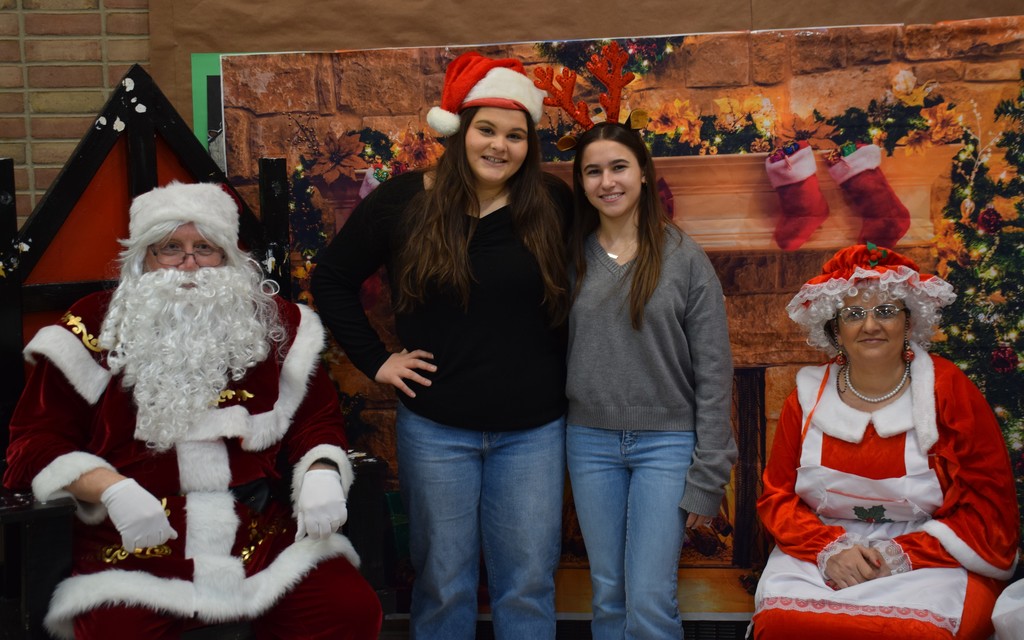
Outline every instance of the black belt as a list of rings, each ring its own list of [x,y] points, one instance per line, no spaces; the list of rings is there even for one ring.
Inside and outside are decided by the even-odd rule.
[[[260,513],[266,508],[271,496],[271,491],[270,482],[266,479],[258,479],[248,483],[232,487],[229,489],[234,496],[236,501],[245,505],[252,511]]]

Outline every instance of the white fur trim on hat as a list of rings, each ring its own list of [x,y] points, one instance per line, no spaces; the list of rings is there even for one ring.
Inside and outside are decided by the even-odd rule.
[[[440,107],[436,106],[429,110],[426,118],[429,125],[439,133],[446,136],[454,134],[459,130],[460,124],[460,120],[459,115],[445,110]]]
[[[220,242],[226,242],[233,246],[237,245],[239,221],[239,211],[234,199],[218,185],[207,183],[186,184],[174,181],[163,187],[159,187],[136,197],[133,201],[130,210],[129,234],[131,238],[138,238],[154,226],[166,222],[176,222],[180,224],[195,223],[200,226]]]
[[[522,110],[529,114],[534,122],[539,122],[543,114],[543,104],[546,93],[535,86],[532,80],[526,75],[521,62],[515,58],[492,59],[471,51],[461,55],[450,63],[446,72],[440,105],[429,110],[427,116],[427,123],[442,135],[451,135],[457,132],[460,126],[459,114],[466,108],[477,106],[486,106]]]
[[[861,147],[849,155],[842,158],[834,165],[828,169],[830,175],[837,184],[841,184],[861,173],[868,170],[878,168],[881,163],[881,149],[876,145],[872,144]]]
[[[471,106],[475,103],[485,103],[489,99],[498,99],[509,100],[522,106],[535,123],[539,122],[543,114],[543,101],[546,93],[535,86],[530,78],[519,72],[505,67],[495,67],[488,72],[468,93],[463,103],[464,107]]]

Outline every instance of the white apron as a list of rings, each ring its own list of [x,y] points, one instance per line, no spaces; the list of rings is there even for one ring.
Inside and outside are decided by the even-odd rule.
[[[964,568],[925,568],[873,580],[835,591],[826,585],[815,563],[800,561],[775,548],[770,555],[755,596],[758,610],[776,608],[801,611],[914,619],[934,624],[955,634],[959,627],[966,593],[967,573]],[[906,432],[904,455],[906,476],[877,480],[838,471],[821,465],[822,432],[812,425],[804,438],[795,491],[818,515],[825,524],[842,527],[848,532],[874,539],[888,539],[920,529],[942,502],[942,491],[935,473],[928,466],[927,456],[920,452],[916,434],[912,428]],[[906,403],[908,411],[912,409],[910,394],[906,394],[896,402]]]

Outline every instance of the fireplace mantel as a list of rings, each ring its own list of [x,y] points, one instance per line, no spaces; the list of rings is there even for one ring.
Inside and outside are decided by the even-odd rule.
[[[781,211],[778,197],[769,182],[765,169],[765,153],[671,157],[657,157],[655,161],[659,176],[666,181],[673,197],[675,222],[708,251],[764,251],[779,250],[771,238],[775,223]],[[922,153],[907,155],[901,147],[891,156],[884,156],[880,168],[898,196],[911,213],[911,226],[899,244],[918,245],[930,243],[934,236],[933,214],[937,216],[948,195],[949,173],[953,156],[959,149],[958,144],[929,147]],[[860,218],[846,201],[841,189],[829,175],[824,160],[825,152],[818,152],[817,175],[820,187],[830,207],[830,217],[802,248],[809,249],[836,248],[857,240],[861,224]],[[545,169],[571,184],[571,162],[545,163]]]

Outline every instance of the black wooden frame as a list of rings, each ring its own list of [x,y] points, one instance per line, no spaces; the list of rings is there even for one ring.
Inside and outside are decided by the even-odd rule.
[[[12,159],[0,159],[0,255],[6,274],[0,282],[0,370],[10,373],[9,384],[0,385],[0,448],[6,449],[10,416],[24,382],[22,371],[22,315],[31,312],[64,310],[86,294],[111,286],[113,282],[101,280],[28,285],[24,283],[119,140],[126,138],[129,159],[126,180],[132,197],[157,187],[157,135],[167,144],[196,181],[220,183],[237,196],[226,176],[205,150],[186,123],[141,66],[133,65],[126,74],[51,186],[19,231],[17,227]],[[287,179],[282,160],[279,174],[266,178],[268,184],[280,190],[283,178],[283,226],[280,218],[281,200],[278,196],[267,198],[276,214],[273,238],[268,236],[268,231],[240,196],[240,236],[242,243],[256,255],[264,255],[270,245],[280,252],[288,246],[287,207]],[[287,270],[276,269],[270,275],[281,283],[287,279]],[[18,246],[29,246],[29,251],[20,252]],[[280,259],[277,264],[286,266],[286,261]],[[113,127],[118,120],[125,126]]]

